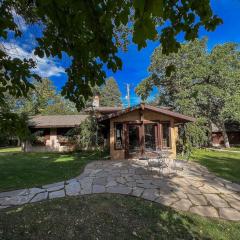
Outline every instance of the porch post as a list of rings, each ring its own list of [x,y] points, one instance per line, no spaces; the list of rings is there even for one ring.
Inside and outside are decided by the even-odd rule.
[[[139,135],[140,141],[140,147],[141,155],[143,155],[145,151],[144,146],[145,148],[145,138],[144,134],[145,136],[144,129],[144,119],[145,121],[144,114],[144,109],[145,105],[143,104],[141,104],[141,108],[139,114],[140,112],[140,120],[141,122],[139,134],[140,136]]]
[[[126,123],[123,123],[123,139],[124,137],[123,142],[124,150],[125,154],[123,155],[125,155],[125,159],[127,159],[129,156],[129,142],[128,131],[128,127]]]
[[[171,148],[175,147],[173,146],[174,144],[173,139],[174,141],[174,122],[172,119],[170,122],[169,135],[170,140],[169,138],[170,145],[170,149]]]
[[[158,133],[158,147],[161,151],[162,149],[162,130],[161,125],[158,121],[157,125]]]
[[[144,147],[145,143],[144,134],[144,124],[143,122],[140,126],[139,136],[140,134],[139,139],[140,137],[140,145],[141,155],[145,154],[144,153]]]
[[[154,128],[154,132],[155,140],[154,138],[155,143],[155,147],[156,149],[154,150],[158,150],[159,148],[159,133],[157,132],[159,132],[158,128],[158,124],[157,124],[153,126]]]

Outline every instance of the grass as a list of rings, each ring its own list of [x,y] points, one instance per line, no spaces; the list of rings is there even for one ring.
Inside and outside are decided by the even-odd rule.
[[[236,147],[232,147],[228,150],[235,151],[239,151],[240,153],[240,146]]]
[[[79,175],[83,170],[87,163],[91,161],[99,159],[101,157],[99,152],[87,151],[88,152],[70,153],[26,153],[22,152],[16,153],[9,152],[9,153],[0,154],[0,192],[15,189],[34,187],[56,182],[66,180]]]
[[[196,149],[191,156],[191,160],[193,160],[205,166],[211,171],[215,173],[216,175],[226,179],[229,180],[236,182],[240,182],[240,153],[224,152],[214,151],[206,149]]]
[[[1,148],[0,146],[0,154],[3,153],[8,153],[21,152],[21,147],[7,147]]]
[[[42,239],[47,240],[67,240],[96,239],[102,240],[113,239],[117,240],[130,239],[167,239],[171,240],[180,239],[197,239],[236,240],[240,239],[240,223],[223,221],[205,218],[193,214],[177,212],[162,205],[141,199],[128,196],[102,194],[77,197],[57,199],[40,203],[26,205],[21,207],[10,209],[5,209],[0,212],[0,240],[38,240]]]

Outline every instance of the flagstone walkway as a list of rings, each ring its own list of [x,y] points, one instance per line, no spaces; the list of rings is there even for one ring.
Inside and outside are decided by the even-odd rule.
[[[103,193],[116,193],[134,196],[160,203],[178,210],[187,211],[204,216],[218,218],[235,221],[240,221],[240,185],[220,178],[211,173],[204,167],[194,163],[188,163],[184,161],[170,161],[167,168],[160,171],[157,168],[149,169],[146,161],[140,160],[126,160],[124,161],[96,161],[87,165],[83,173],[79,176],[68,181],[45,185],[40,188],[32,188],[0,193],[0,209],[30,203],[68,196]]]

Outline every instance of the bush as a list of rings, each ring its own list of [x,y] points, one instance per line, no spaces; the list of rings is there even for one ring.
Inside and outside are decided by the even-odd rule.
[[[192,152],[193,148],[197,147],[197,148],[205,146],[208,144],[208,132],[209,130],[206,123],[205,119],[198,118],[196,122],[192,123],[188,123],[180,127],[179,128],[179,138],[177,144],[177,152],[180,153],[188,159],[190,156]]]
[[[83,149],[87,150],[92,149],[96,149],[100,148],[101,144],[100,145],[101,140],[101,136],[99,133],[99,125],[98,125],[96,117],[92,116],[90,116],[82,122],[79,127],[76,128],[72,130],[70,130],[68,134],[74,139],[75,143],[76,144],[77,144],[79,149]]]

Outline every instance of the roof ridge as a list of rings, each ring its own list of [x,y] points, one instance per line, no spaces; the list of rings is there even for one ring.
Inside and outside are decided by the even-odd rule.
[[[188,122],[194,122],[196,119],[193,117],[182,114],[165,108],[157,107],[152,106],[144,103],[140,103],[131,107],[126,108],[114,113],[111,113],[107,115],[100,117],[99,116],[99,121],[101,121],[115,117],[119,116],[120,115],[128,113],[128,112],[140,109],[147,109],[149,110],[158,112],[165,115],[169,115],[176,118],[184,120]]]

